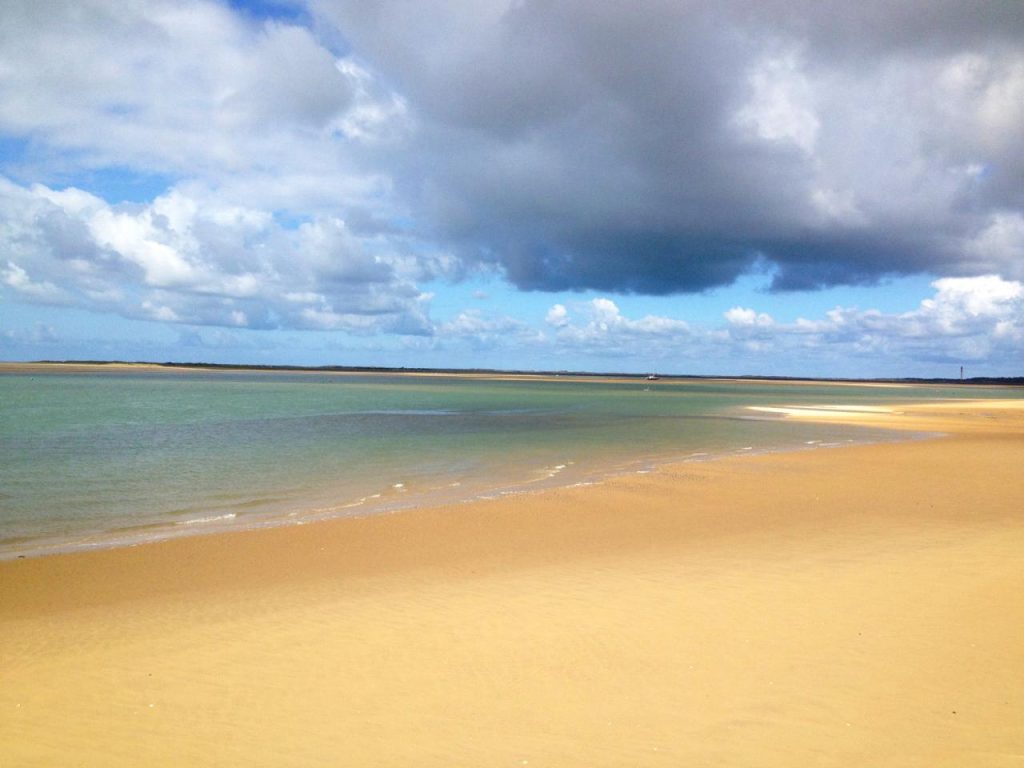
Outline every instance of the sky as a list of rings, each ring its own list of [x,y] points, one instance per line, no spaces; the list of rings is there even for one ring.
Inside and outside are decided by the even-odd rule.
[[[1016,0],[862,0],[856,3],[809,0],[472,0],[5,0],[0,20],[0,360],[86,359],[851,377],[1024,375],[1024,4]]]

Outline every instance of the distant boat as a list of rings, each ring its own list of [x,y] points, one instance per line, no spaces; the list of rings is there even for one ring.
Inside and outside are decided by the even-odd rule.
[[[657,375],[652,373],[646,376],[646,380],[650,381],[654,381],[659,379],[660,377]]]

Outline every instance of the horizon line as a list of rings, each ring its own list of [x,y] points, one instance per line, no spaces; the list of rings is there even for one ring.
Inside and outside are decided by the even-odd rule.
[[[586,371],[566,369],[548,369],[542,370],[518,369],[357,365],[330,365],[312,366],[277,364],[193,362],[189,361],[103,360],[88,359],[45,360],[31,361],[2,361],[0,365],[86,365],[99,366],[114,365],[196,369],[255,371],[338,372],[363,373],[475,374],[558,377],[563,376],[620,378],[645,380],[682,379],[713,380],[717,379],[859,383],[920,383],[1024,386],[1024,376],[995,376],[963,378],[931,377],[867,377],[863,378],[746,374],[663,374],[655,372],[643,373],[612,371]]]

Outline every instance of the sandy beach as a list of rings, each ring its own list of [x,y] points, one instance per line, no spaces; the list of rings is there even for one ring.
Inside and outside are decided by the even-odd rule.
[[[1021,401],[985,401],[853,411],[841,407],[775,414],[782,417],[841,420],[945,435],[897,443],[737,457],[676,465],[586,486],[382,516],[167,541],[129,548],[0,562],[0,765],[491,766],[1021,766],[1024,760],[1024,415]]]

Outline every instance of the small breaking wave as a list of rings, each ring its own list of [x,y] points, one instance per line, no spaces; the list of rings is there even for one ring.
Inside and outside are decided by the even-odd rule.
[[[177,522],[176,525],[184,526],[210,524],[220,522],[224,522],[235,519],[238,516],[234,513],[226,513],[221,515],[205,516]]]

